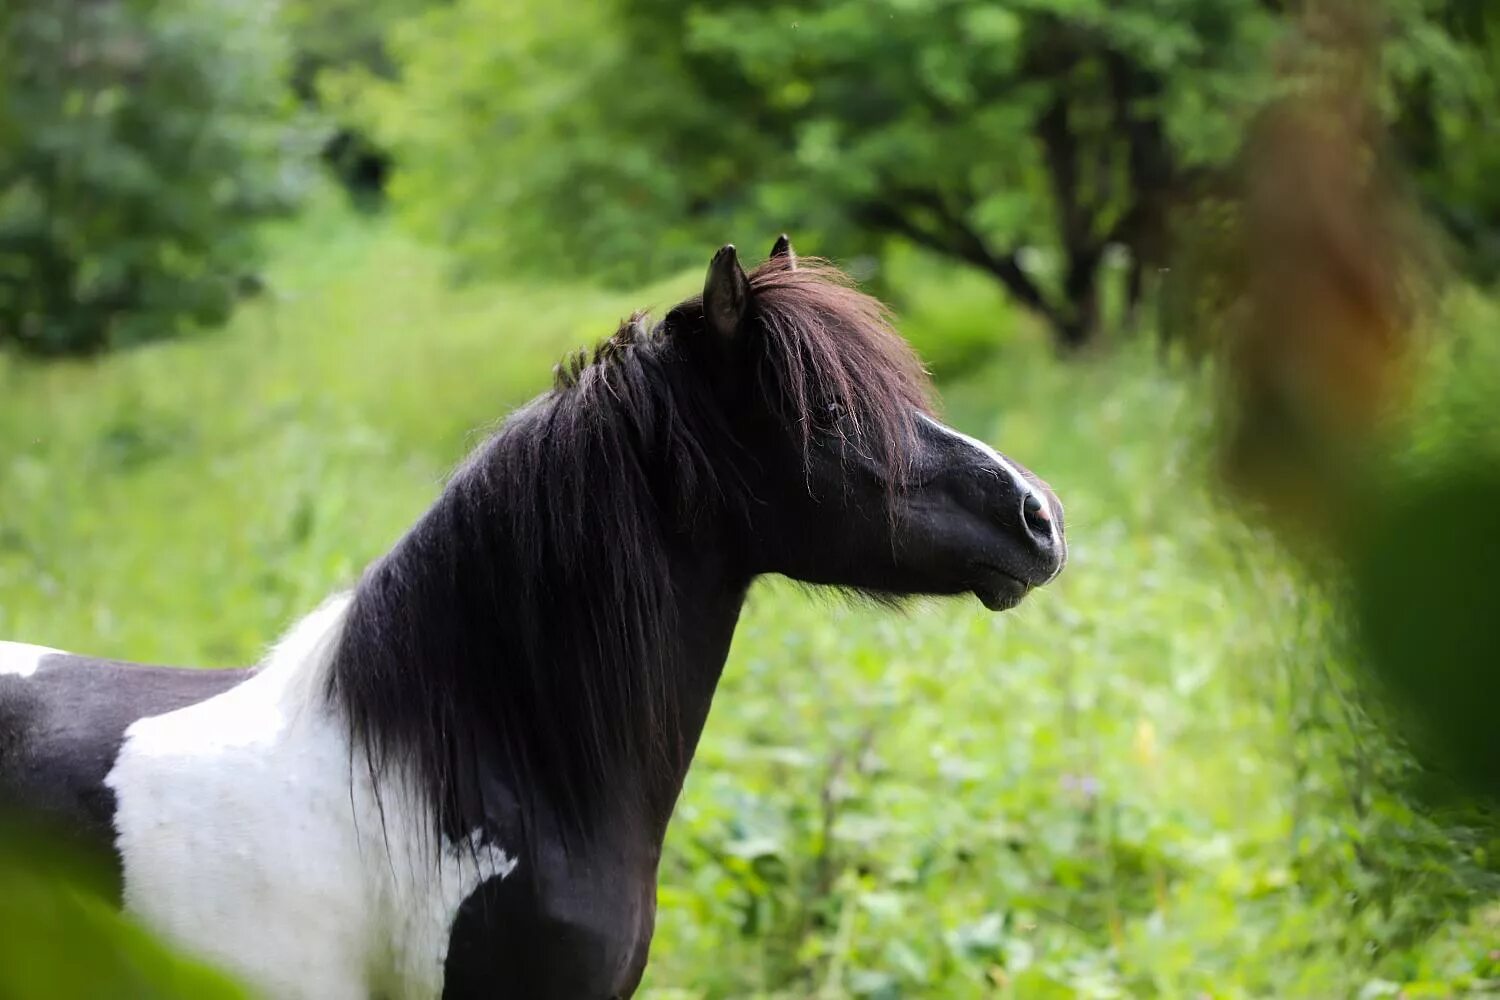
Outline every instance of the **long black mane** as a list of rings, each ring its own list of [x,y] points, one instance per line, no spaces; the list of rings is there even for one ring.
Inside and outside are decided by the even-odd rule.
[[[591,354],[560,365],[554,388],[518,412],[457,471],[438,500],[393,550],[369,568],[356,589],[330,669],[326,692],[348,723],[356,752],[374,775],[400,774],[431,815],[435,830],[455,839],[483,821],[495,777],[525,804],[545,801],[566,830],[585,836],[595,821],[641,795],[640,783],[657,774],[682,774],[688,761],[677,696],[681,677],[671,651],[680,626],[670,555],[704,523],[730,524],[757,500],[744,483],[756,456],[736,436],[698,352],[706,333],[701,300],[676,306],[654,329],[637,313]],[[876,301],[854,290],[834,268],[814,262],[790,269],[773,260],[751,272],[750,373],[764,406],[806,443],[819,408],[834,400],[852,415],[859,446],[882,459],[893,483],[902,481],[911,415],[928,408],[927,377]]]

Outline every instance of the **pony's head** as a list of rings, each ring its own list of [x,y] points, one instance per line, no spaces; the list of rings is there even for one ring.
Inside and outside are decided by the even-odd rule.
[[[1045,483],[1018,463],[941,423],[931,414],[928,379],[878,301],[852,288],[843,275],[828,264],[799,260],[783,235],[767,261],[746,274],[732,245],[720,249],[710,264],[703,293],[669,311],[650,338],[673,343],[681,360],[696,370],[696,383],[711,387],[712,422],[722,429],[716,449],[742,502],[733,509],[731,530],[752,573],[779,573],[801,581],[855,588],[880,596],[974,593],[991,609],[1011,608],[1031,588],[1048,582],[1060,571],[1066,556],[1061,505]]]

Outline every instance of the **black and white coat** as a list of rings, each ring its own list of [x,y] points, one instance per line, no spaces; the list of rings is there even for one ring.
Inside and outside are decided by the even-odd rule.
[[[0,699],[12,748],[1,756],[0,787],[25,785],[24,799],[74,820],[79,838],[116,845],[124,906],[177,945],[214,962],[270,996],[360,1000],[373,996],[430,997],[442,995],[450,938],[462,904],[484,881],[512,876],[519,860],[492,842],[443,843],[436,865],[415,863],[427,848],[414,842],[426,826],[399,814],[412,797],[387,790],[377,805],[368,770],[353,766],[348,730],[320,696],[324,670],[348,601],[340,596],[297,624],[257,670],[197,671],[97,661],[37,646],[0,641]]]

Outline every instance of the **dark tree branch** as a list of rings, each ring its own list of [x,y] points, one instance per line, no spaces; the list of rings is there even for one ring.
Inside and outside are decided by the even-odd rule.
[[[862,219],[872,227],[902,236],[918,245],[943,255],[955,257],[981,269],[995,277],[1017,301],[1056,327],[1060,324],[1062,317],[1056,308],[1048,302],[1042,290],[1020,266],[1015,252],[997,254],[959,215],[934,193],[907,190],[891,192],[889,202],[865,204],[861,212]],[[915,216],[924,212],[938,227],[924,226]]]
[[[1090,210],[1084,199],[1080,174],[1080,152],[1078,139],[1070,123],[1071,102],[1063,79],[1057,96],[1035,123],[1034,130],[1042,147],[1058,215],[1061,241],[1066,260],[1063,288],[1066,311],[1056,328],[1063,346],[1076,350],[1091,340],[1098,326],[1097,276],[1106,242],[1096,233],[1096,213]]]
[[[1112,114],[1115,130],[1125,139],[1129,198],[1129,207],[1107,238],[1129,246],[1134,256],[1159,260],[1165,248],[1161,246],[1166,210],[1178,179],[1178,170],[1159,116],[1153,113],[1142,115],[1137,107],[1140,101],[1158,99],[1164,86],[1161,78],[1117,51],[1105,50],[1104,63],[1112,97]]]
[[[1107,246],[1116,241],[1130,248],[1132,260],[1126,291],[1132,310],[1144,293],[1144,269],[1166,255],[1166,216],[1178,185],[1189,179],[1178,167],[1156,109],[1142,106],[1160,96],[1163,84],[1160,76],[1110,45],[1109,40],[1059,19],[1042,18],[1032,29],[1026,54],[1012,79],[1049,82],[1053,98],[1033,122],[1033,134],[1041,148],[1056,212],[1058,242],[1065,258],[1059,298],[1051,296],[1019,266],[1016,252],[1000,253],[967,222],[973,196],[926,189],[889,188],[882,203],[864,205],[861,216],[870,227],[902,236],[921,246],[968,262],[995,277],[1015,300],[1048,321],[1065,347],[1080,347],[1094,337],[1099,321],[1099,273]],[[1077,102],[1094,94],[1076,72],[1091,59],[1103,67],[1106,94],[1100,96],[1110,116],[1112,136],[1098,149],[1073,127]],[[1126,183],[1119,218],[1106,221],[1100,208],[1106,199],[1092,190],[1089,155],[1109,156],[1110,142],[1124,145]]]
[[[1062,242],[1069,251],[1086,243],[1089,239],[1090,221],[1082,206],[1079,189],[1078,152],[1076,139],[1069,123],[1070,102],[1065,93],[1060,93],[1035,122],[1034,130],[1043,148],[1049,180],[1061,225]]]
[[[1134,325],[1145,290],[1145,267],[1162,262],[1166,255],[1166,214],[1175,178],[1175,163],[1158,114],[1140,115],[1139,102],[1159,98],[1163,82],[1155,75],[1116,50],[1106,49],[1103,60],[1112,98],[1112,116],[1115,130],[1125,140],[1128,193],[1128,206],[1105,239],[1129,247],[1131,259],[1125,287],[1127,323]]]

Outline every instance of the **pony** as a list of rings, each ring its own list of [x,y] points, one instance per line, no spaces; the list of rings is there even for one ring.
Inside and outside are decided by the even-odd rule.
[[[113,859],[117,902],[166,939],[275,997],[620,998],[632,995],[648,961],[661,848],[752,581],[770,573],[896,603],[910,595],[974,595],[991,610],[1007,610],[1058,574],[1067,558],[1062,509],[1052,490],[1025,467],[935,418],[928,377],[882,307],[827,263],[799,259],[785,237],[747,274],[731,244],[713,255],[702,292],[654,320],[638,311],[595,349],[559,364],[552,389],[519,409],[457,469],[431,508],[354,586],[302,619],[252,670],[198,670],[119,663],[14,643],[0,644],[0,806],[46,816],[64,836],[101,846]]]

